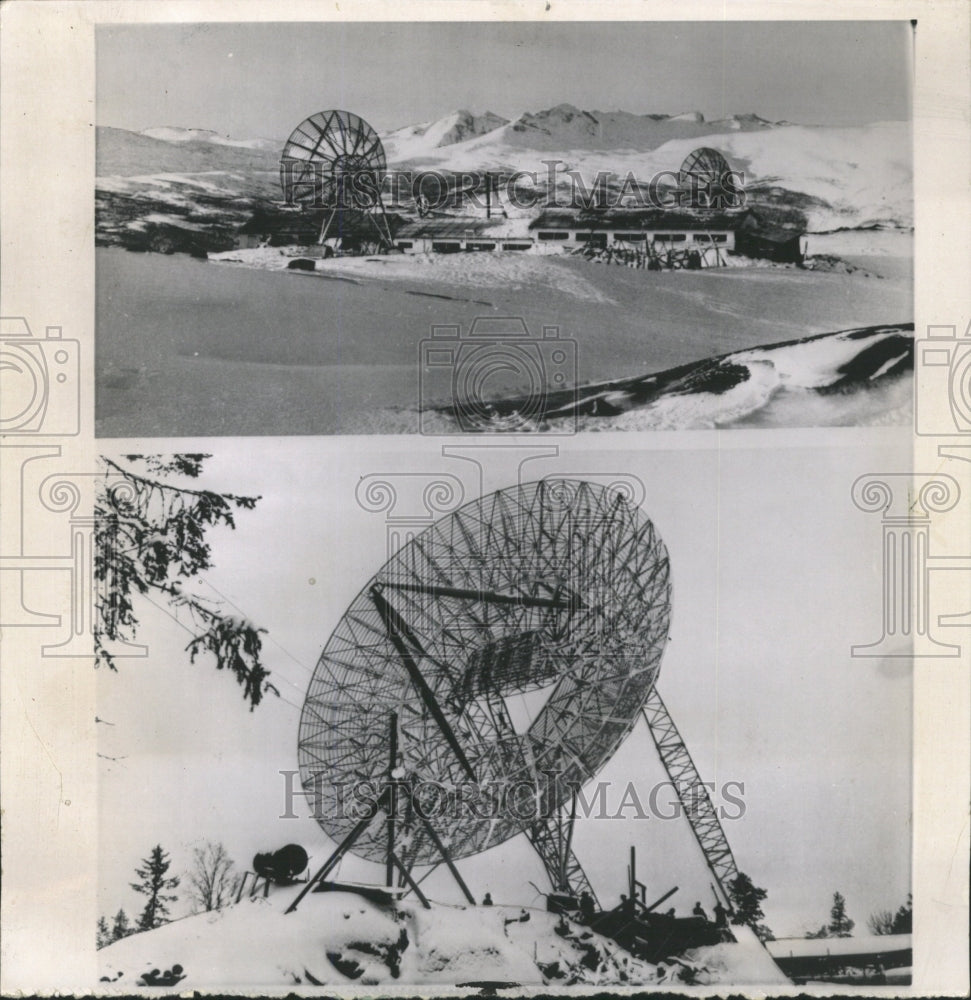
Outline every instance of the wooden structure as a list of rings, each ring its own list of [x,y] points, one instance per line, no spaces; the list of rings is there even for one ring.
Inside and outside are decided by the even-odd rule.
[[[356,114],[340,110],[317,112],[300,123],[287,140],[281,156],[280,177],[286,205],[322,213],[322,221],[316,241],[346,252],[370,253],[391,248],[391,232],[381,195],[386,169],[386,159],[382,143],[373,128]]]

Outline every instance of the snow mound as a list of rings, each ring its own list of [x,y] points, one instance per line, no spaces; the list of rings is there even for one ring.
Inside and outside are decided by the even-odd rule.
[[[791,982],[778,967],[767,950],[748,926],[734,926],[730,929],[738,942],[734,944],[721,944],[693,949],[685,954],[684,961],[691,969],[692,981],[699,985],[730,984],[744,983],[754,985],[770,984],[787,985]]]
[[[487,981],[524,985],[569,984],[655,983],[656,967],[635,959],[607,939],[542,911],[508,907],[463,907],[434,904],[427,911],[417,903],[377,904],[350,893],[312,894],[293,914],[284,913],[296,890],[276,890],[268,899],[254,898],[218,911],[196,915],[121,940],[99,951],[102,979],[125,991],[145,985],[142,977],[181,966],[180,990],[221,987],[285,987],[304,984],[325,985],[456,984]]]
[[[895,934],[893,935],[865,935],[842,938],[827,938],[821,941],[817,939],[793,938],[770,941],[766,945],[769,952],[780,957],[802,957],[824,955],[839,956],[869,954],[879,954],[912,948],[912,936],[908,934]]]
[[[909,422],[909,380],[901,378],[913,369],[913,324],[903,323],[845,330],[730,353],[656,373],[549,393],[543,401],[542,422],[530,426],[536,430],[574,425],[580,430],[663,430],[708,429],[731,426],[897,425]],[[493,417],[483,430],[523,429],[518,414],[536,412],[536,400],[528,396],[482,401]],[[452,414],[446,406],[438,412],[446,425]],[[802,423],[810,411],[814,420]]]

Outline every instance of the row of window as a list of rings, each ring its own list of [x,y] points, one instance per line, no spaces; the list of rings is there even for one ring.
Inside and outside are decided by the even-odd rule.
[[[462,241],[433,241],[431,245],[432,251],[440,253],[459,252],[463,249]],[[476,251],[488,251],[495,250],[498,246],[497,242],[470,241],[465,244],[465,249]],[[521,251],[530,249],[532,244],[520,242],[503,242],[502,250]],[[400,240],[395,242],[398,249],[405,250],[414,249],[414,241],[408,240]]]
[[[613,234],[616,241],[631,242],[645,242],[648,234],[644,232],[617,232]],[[656,233],[653,237],[654,242],[676,243],[687,241],[687,235],[682,233]],[[563,231],[542,231],[537,234],[540,241],[555,241],[566,240],[570,238],[569,232]],[[574,236],[575,242],[606,241],[607,233],[576,232]],[[701,243],[713,242],[720,243],[727,242],[727,234],[696,234],[692,237],[694,242]]]
[[[606,246],[607,233],[576,232],[573,239],[579,243],[593,242]],[[432,243],[432,251],[444,253],[461,251],[462,247],[461,241],[436,241]],[[687,241],[687,235],[682,233],[663,234],[657,232],[653,237],[654,243],[678,243]],[[694,243],[727,243],[727,234],[694,234],[693,239]],[[614,233],[615,240],[623,242],[646,242],[647,233],[639,233]],[[570,233],[564,232],[539,232],[539,241],[565,240],[569,239]],[[495,250],[498,244],[494,242],[470,241],[466,245],[468,250]],[[501,248],[505,250],[525,250],[530,249],[531,243],[518,243],[504,242]],[[415,241],[407,240],[399,240],[396,244],[399,249],[412,249]]]

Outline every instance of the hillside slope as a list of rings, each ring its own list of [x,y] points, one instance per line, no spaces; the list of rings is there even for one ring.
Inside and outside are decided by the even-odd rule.
[[[382,905],[352,893],[336,892],[309,895],[291,915],[285,912],[296,889],[275,889],[267,899],[256,897],[214,912],[198,914],[118,941],[99,951],[102,980],[125,990],[144,986],[143,975],[177,969],[179,991],[231,987],[257,989],[299,985],[358,986],[497,984],[532,986],[681,984],[688,983],[787,983],[760,944],[720,945],[696,957],[653,965],[638,960],[612,941],[542,910],[503,906],[471,907],[433,903],[426,911],[416,901]]]
[[[472,908],[435,904],[427,911],[416,902],[383,906],[351,893],[312,894],[291,915],[284,912],[296,890],[275,890],[268,899],[248,899],[219,911],[200,914],[119,941],[99,952],[104,976],[120,986],[134,987],[145,973],[181,965],[185,976],[178,989],[221,986],[269,987],[302,984],[454,984],[487,980],[527,985],[570,984],[654,983],[663,977],[663,970],[639,961],[612,942],[576,925],[559,924],[558,918],[543,911],[500,906]]]

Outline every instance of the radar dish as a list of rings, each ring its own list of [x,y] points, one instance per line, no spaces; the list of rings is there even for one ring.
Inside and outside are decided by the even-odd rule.
[[[695,178],[701,185],[723,185],[731,169],[723,154],[713,148],[703,147],[692,151],[682,163],[679,173],[682,184],[690,178]]]
[[[424,804],[453,859],[467,857],[504,842],[536,821],[535,813],[496,807],[497,797],[515,786],[538,789],[544,811],[549,816],[604,765],[632,729],[655,684],[672,614],[668,552],[651,522],[624,491],[585,481],[549,479],[499,490],[444,517],[399,549],[353,600],[321,653],[302,709],[298,742],[300,779],[322,829],[339,843],[351,835],[355,854],[373,861],[384,861],[389,847],[379,830],[361,830],[354,799],[368,786],[379,791],[389,779],[389,746],[399,774],[433,797],[461,789],[463,809]],[[399,849],[407,867],[439,862],[441,854],[417,826]]]
[[[321,111],[305,119],[292,133],[285,144],[281,158],[281,184],[287,204],[328,208],[337,205],[346,208],[372,208],[386,172],[386,157],[380,138],[371,126],[356,114],[340,110]]]

